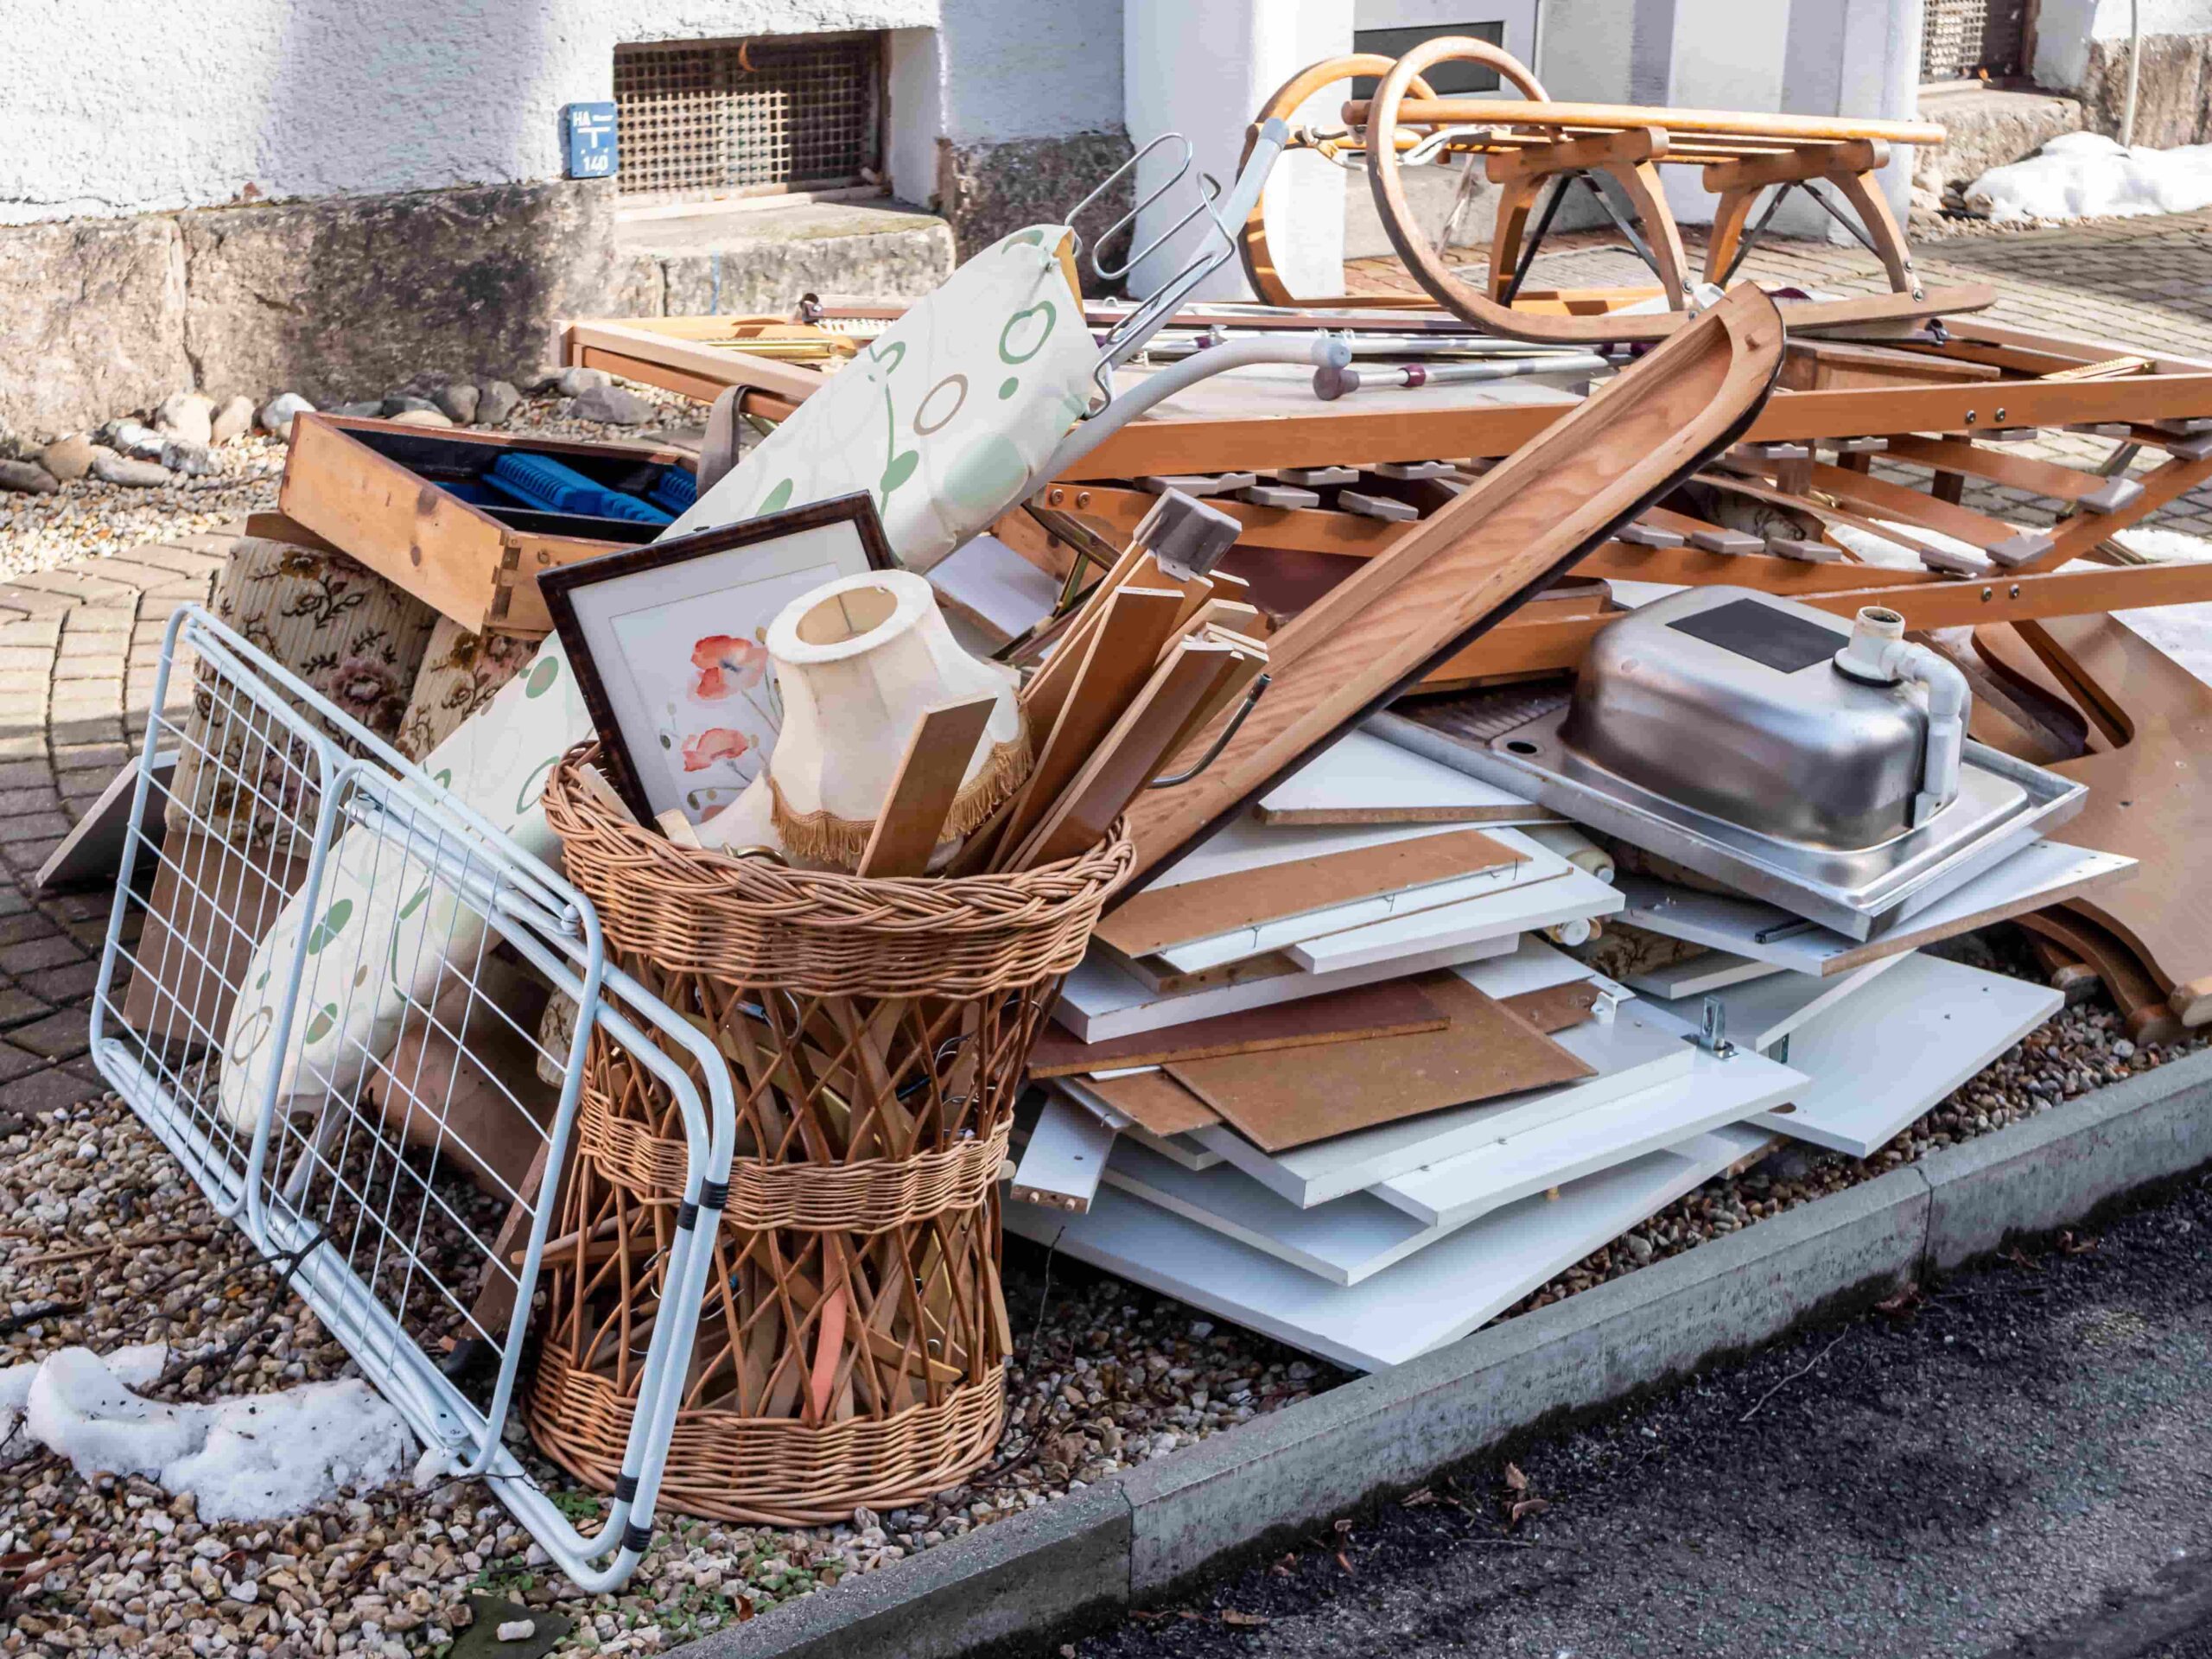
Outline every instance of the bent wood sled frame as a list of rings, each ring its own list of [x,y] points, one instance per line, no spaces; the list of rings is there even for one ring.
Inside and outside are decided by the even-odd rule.
[[[1178,789],[1143,796],[1130,813],[1139,877],[1159,869],[1267,791],[1340,730],[1374,710],[1496,625],[1639,512],[1730,444],[1750,423],[1775,381],[1783,354],[1783,326],[1773,302],[1746,283],[1604,387],[1291,621],[1269,644],[1273,685],[1198,777]],[[1217,720],[1190,741],[1176,770],[1212,749]]]

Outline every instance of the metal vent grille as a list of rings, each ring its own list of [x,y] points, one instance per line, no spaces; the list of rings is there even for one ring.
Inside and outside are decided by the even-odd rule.
[[[2026,0],[1925,0],[1922,64],[1922,80],[1937,82],[1986,76],[1995,78],[2016,76],[2024,72]]]
[[[626,196],[753,194],[855,185],[880,168],[880,37],[873,33],[617,46],[614,59],[614,89],[619,117],[619,189]]]

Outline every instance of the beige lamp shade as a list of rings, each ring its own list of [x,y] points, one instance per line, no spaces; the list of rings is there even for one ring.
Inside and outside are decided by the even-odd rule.
[[[1026,779],[1033,761],[1013,669],[971,656],[955,641],[926,579],[910,572],[886,570],[835,581],[790,603],[769,626],[766,641],[783,698],[785,720],[767,768],[769,809],[782,850],[796,859],[850,869],[859,863],[920,714],[931,707],[992,696],[996,704],[970,760],[940,842],[940,849],[972,832]]]

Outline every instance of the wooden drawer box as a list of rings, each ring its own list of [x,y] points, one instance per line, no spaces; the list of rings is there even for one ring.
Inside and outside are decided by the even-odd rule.
[[[303,413],[296,421],[279,499],[284,515],[470,630],[541,637],[552,628],[535,579],[541,570],[653,540],[664,526],[620,518],[547,512],[500,500],[483,480],[494,461],[510,452],[548,456],[607,487],[644,497],[669,469],[692,474],[692,457],[673,448],[425,429],[376,420]]]

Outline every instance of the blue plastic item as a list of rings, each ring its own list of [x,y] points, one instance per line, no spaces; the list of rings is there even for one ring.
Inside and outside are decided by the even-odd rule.
[[[664,469],[662,475],[648,493],[648,499],[678,517],[696,504],[697,498],[697,486],[694,475],[680,467],[671,466]]]
[[[543,455],[510,454],[499,458],[485,475],[487,483],[522,503],[543,511],[624,520],[657,525],[671,524],[674,516],[634,497],[601,486],[564,464]]]

